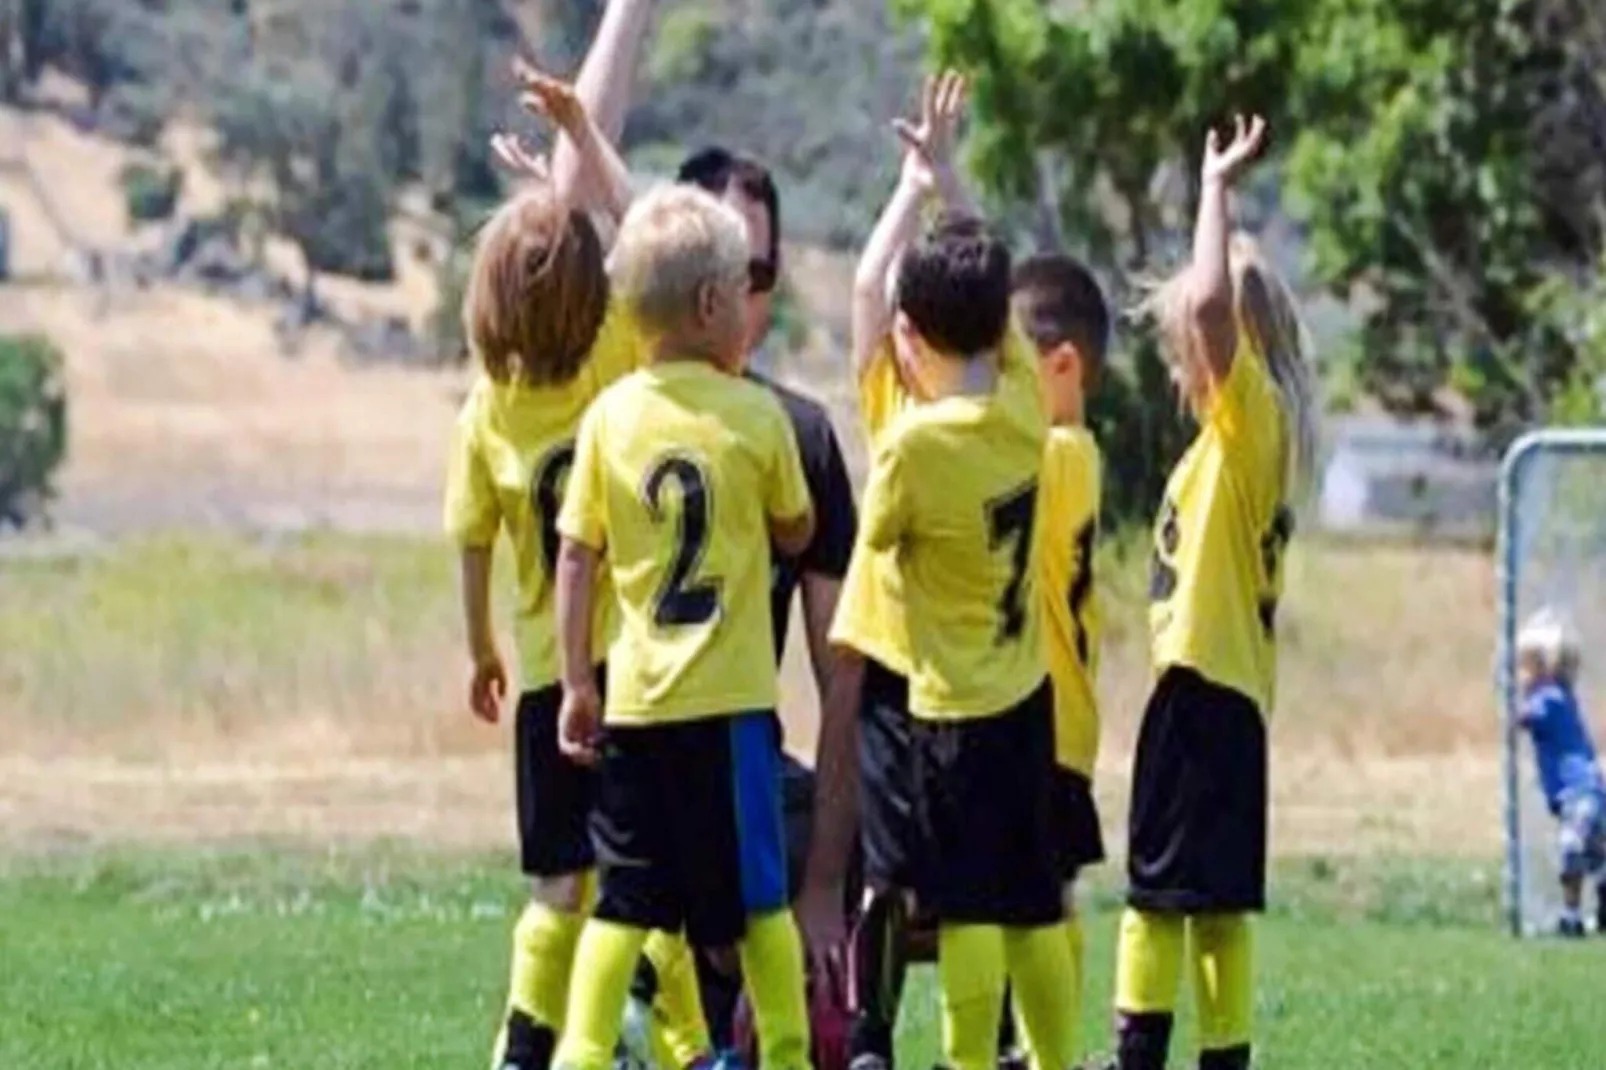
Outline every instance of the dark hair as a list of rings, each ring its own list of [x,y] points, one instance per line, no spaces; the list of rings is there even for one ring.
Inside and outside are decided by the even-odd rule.
[[[908,248],[900,264],[897,281],[897,305],[929,344],[945,354],[970,358],[995,349],[1003,339],[1010,315],[1011,255],[1005,243],[979,218],[945,213],[926,234]]]
[[[1108,347],[1111,324],[1110,311],[1098,283],[1088,268],[1073,257],[1057,254],[1033,256],[1016,267],[1013,283],[1013,302],[1021,327],[1039,349],[1048,350],[1066,342],[1073,344],[1083,359],[1084,386],[1090,386],[1096,370],[1103,365]]]
[[[746,196],[763,204],[769,216],[770,228],[770,247],[768,253],[768,265],[773,270],[778,269],[780,261],[781,219],[778,192],[771,173],[764,165],[748,157],[736,155],[721,147],[713,146],[701,150],[686,158],[677,172],[677,181],[696,185],[717,196],[724,195],[733,185]]]
[[[567,208],[545,187],[537,187],[504,204],[480,231],[463,304],[464,332],[489,377],[501,383],[517,380],[536,386],[565,384],[574,378],[585,363],[605,317],[610,292],[602,245],[587,215]]]

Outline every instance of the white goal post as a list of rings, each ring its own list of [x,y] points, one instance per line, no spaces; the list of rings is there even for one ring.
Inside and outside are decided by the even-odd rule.
[[[1560,901],[1555,846],[1557,833],[1537,784],[1530,748],[1520,726],[1515,639],[1524,620],[1543,607],[1559,611],[1573,620],[1581,637],[1583,657],[1579,696],[1586,720],[1597,726],[1606,712],[1606,429],[1539,430],[1521,437],[1508,449],[1501,467],[1497,537],[1499,608],[1496,680],[1504,727],[1504,897],[1508,925],[1514,935],[1532,935],[1550,930]]]

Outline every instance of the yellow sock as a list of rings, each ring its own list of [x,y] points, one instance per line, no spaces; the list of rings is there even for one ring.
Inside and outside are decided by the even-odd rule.
[[[631,983],[647,934],[645,930],[591,918],[584,927],[576,952],[564,1028],[554,1059],[554,1067],[564,1070],[610,1070]]]
[[[1030,928],[1007,928],[1003,930],[1003,948],[1024,1043],[1034,1065],[1050,1070],[1066,1070],[1075,1063],[1075,1007],[1071,1000],[1075,978],[1063,923]]]
[[[654,1057],[662,1070],[678,1070],[711,1053],[712,1046],[702,1005],[695,960],[691,948],[681,935],[655,931],[646,940],[643,953],[651,964],[657,980],[657,989],[653,1005],[651,1033]]]
[[[585,918],[583,914],[559,911],[540,903],[531,902],[525,908],[514,930],[512,965],[509,992],[509,1007],[523,1012],[538,1024],[559,1032],[562,1028],[574,955]]]
[[[988,925],[941,925],[938,934],[938,968],[942,1022],[944,1065],[951,1070],[996,1070],[999,1022],[1005,987],[1006,965],[1004,932],[1000,927]],[[1016,1007],[1022,1007],[1020,991],[1015,992]]]
[[[1174,1011],[1180,980],[1186,930],[1183,916],[1146,913],[1128,909],[1123,914],[1119,934],[1116,985],[1116,1007],[1118,1011],[1134,1014],[1170,1013]]]
[[[1250,1044],[1253,1011],[1252,940],[1248,915],[1239,914],[1217,914],[1191,917],[1195,995],[1199,1010],[1200,1048],[1205,1051],[1215,1051]]]
[[[1071,966],[1071,979],[1068,992],[1069,1025],[1071,1047],[1076,1056],[1080,1056],[1082,1041],[1080,1030],[1080,1017],[1082,1008],[1085,946],[1079,915],[1071,911],[1067,916],[1063,926],[1070,954]]]
[[[807,1070],[810,1066],[809,1025],[804,983],[805,968],[802,943],[789,909],[748,917],[746,933],[738,945],[744,983],[753,1008],[754,1022],[760,1045],[759,1065],[768,1070]]]

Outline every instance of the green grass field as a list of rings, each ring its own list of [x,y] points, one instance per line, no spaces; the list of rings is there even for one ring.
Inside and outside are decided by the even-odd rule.
[[[217,1067],[481,1067],[502,996],[507,936],[520,894],[503,858],[438,856],[398,847],[340,854],[268,848],[220,853],[144,853],[10,862],[0,880],[0,1066],[186,1070]],[[1329,1070],[1336,1067],[1473,1068],[1519,1066],[1579,1069],[1591,1065],[1606,1042],[1599,979],[1606,966],[1606,944],[1515,943],[1497,931],[1493,874],[1460,864],[1437,869],[1418,863],[1303,863],[1279,868],[1275,909],[1259,927],[1261,1067],[1271,1070]],[[1091,1047],[1105,1049],[1116,915],[1111,885],[1094,889],[1088,916],[1090,974],[1083,1004]],[[901,1051],[910,1067],[930,1066],[937,1055],[929,974],[921,971],[906,1006]],[[1186,1065],[1180,1044],[1173,1065]]]

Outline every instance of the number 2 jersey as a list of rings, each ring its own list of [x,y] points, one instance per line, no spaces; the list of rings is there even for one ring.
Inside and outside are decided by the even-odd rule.
[[[791,422],[770,390],[699,361],[657,362],[605,389],[582,419],[573,468],[558,527],[563,535],[600,551],[619,606],[619,628],[607,655],[606,721],[611,724],[657,724],[775,708],[777,699],[770,603],[770,520],[790,521],[809,515],[811,503]]]
[[[1044,608],[1045,649],[1055,694],[1056,757],[1059,765],[1091,780],[1096,760],[1100,727],[1096,688],[1102,617],[1093,569],[1101,496],[1101,458],[1095,439],[1086,427],[1054,427],[1048,433],[1038,503],[1040,594]]]
[[[1287,440],[1277,392],[1263,360],[1240,331],[1240,344],[1228,376],[1212,390],[1200,431],[1171,474],[1155,529],[1150,583],[1152,658],[1158,671],[1175,664],[1190,667],[1214,683],[1243,694],[1269,715],[1275,694],[1275,614],[1282,587],[1281,557],[1292,534],[1293,516],[1284,503]]]
[[[558,549],[557,518],[573,457],[575,436],[583,414],[605,387],[637,368],[644,352],[639,334],[628,313],[612,303],[586,363],[571,381],[558,385],[531,386],[516,382],[497,383],[481,375],[459,411],[450,452],[444,507],[446,533],[462,547],[491,548],[504,528],[512,545],[517,589],[514,617],[521,688],[535,691],[559,680],[559,648],[553,604],[553,573]],[[594,649],[601,660],[613,599],[605,589],[599,593]]]
[[[959,720],[1004,714],[1042,684],[1046,674],[1035,553],[1037,498],[1047,430],[1036,369],[1023,343],[1012,331],[1003,344],[1000,372],[992,393],[980,396],[952,396],[904,409],[878,445],[864,500],[861,542],[872,551],[896,550],[911,657],[910,713],[924,719]]]

